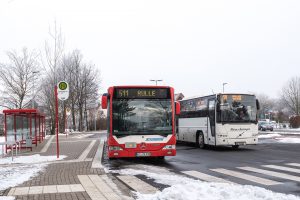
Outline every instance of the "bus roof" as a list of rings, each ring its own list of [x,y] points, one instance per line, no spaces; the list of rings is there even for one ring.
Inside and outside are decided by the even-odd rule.
[[[238,93],[219,93],[215,94],[202,96],[197,96],[185,98],[179,101],[182,101],[194,99],[200,98],[211,97],[218,95],[241,95],[256,96],[253,94]]]
[[[158,86],[154,85],[156,86],[152,85],[123,85],[121,86],[110,86],[113,88],[170,88],[170,86]]]

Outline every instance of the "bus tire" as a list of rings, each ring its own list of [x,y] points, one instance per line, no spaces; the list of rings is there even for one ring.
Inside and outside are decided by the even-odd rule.
[[[204,149],[206,146],[204,140],[204,136],[202,132],[197,132],[196,135],[196,143],[197,147],[202,148],[200,149]]]
[[[232,145],[233,150],[234,149],[238,149],[239,147],[239,145]]]

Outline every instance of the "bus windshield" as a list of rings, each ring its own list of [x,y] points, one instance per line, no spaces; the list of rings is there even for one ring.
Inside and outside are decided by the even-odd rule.
[[[112,112],[113,114],[113,135],[117,135],[121,136],[124,135],[151,134],[158,134],[165,135],[172,134],[172,114],[171,99],[114,99]]]
[[[256,106],[256,100],[255,96],[251,95],[231,95],[223,94],[225,95],[220,95],[220,112],[218,112],[218,121],[221,122],[256,122],[257,109]]]

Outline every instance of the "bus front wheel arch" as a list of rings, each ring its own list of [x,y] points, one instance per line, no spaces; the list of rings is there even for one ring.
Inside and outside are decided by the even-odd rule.
[[[196,136],[196,146],[202,149],[204,149],[206,146],[204,140],[204,135],[202,131],[197,131]]]

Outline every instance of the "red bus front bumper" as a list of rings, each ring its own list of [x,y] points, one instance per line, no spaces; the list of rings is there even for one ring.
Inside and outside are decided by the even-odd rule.
[[[134,150],[121,150],[111,151],[107,149],[108,153],[108,157],[111,158],[129,157],[156,157],[171,156],[175,156],[176,154],[176,149],[165,149],[154,151],[150,151],[144,150],[146,151]]]

